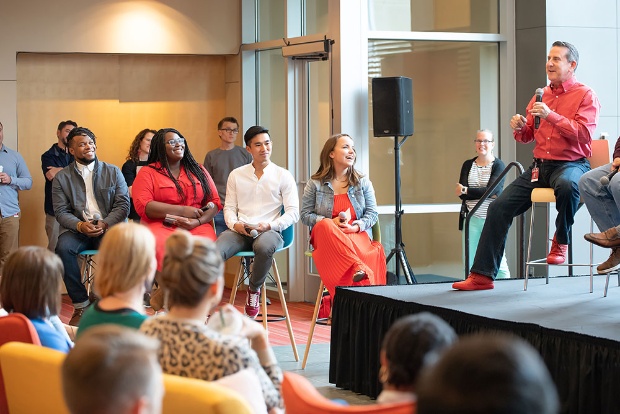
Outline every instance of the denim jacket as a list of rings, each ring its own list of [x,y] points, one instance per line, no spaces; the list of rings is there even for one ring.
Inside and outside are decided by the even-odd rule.
[[[312,228],[315,224],[326,217],[331,219],[333,215],[334,192],[330,182],[321,182],[317,180],[310,180],[306,185],[302,199],[302,204],[300,216],[302,223]],[[349,187],[347,194],[355,212],[357,218],[351,225],[358,224],[361,231],[366,231],[372,239],[372,227],[378,219],[378,214],[376,208],[376,202],[374,189],[370,180],[366,177],[362,177],[358,186]]]

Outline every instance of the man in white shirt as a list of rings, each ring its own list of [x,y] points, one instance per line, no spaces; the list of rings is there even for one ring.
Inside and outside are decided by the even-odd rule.
[[[224,211],[225,222],[229,229],[222,233],[215,241],[225,261],[240,251],[253,250],[255,255],[245,307],[245,314],[254,319],[259,312],[260,291],[269,271],[275,251],[283,246],[282,231],[297,222],[299,218],[299,200],[295,180],[289,171],[270,162],[272,143],[267,129],[261,126],[253,126],[246,131],[244,138],[247,151],[253,156],[253,162],[233,170],[228,178]]]
[[[119,168],[98,160],[96,156],[96,137],[88,128],[79,127],[72,129],[67,138],[67,145],[75,160],[55,175],[52,185],[52,197],[55,216],[60,226],[60,232],[55,252],[62,259],[64,267],[64,282],[75,309],[69,324],[77,326],[85,309],[91,303],[85,287],[82,283],[77,257],[80,251],[98,248],[102,238],[109,227],[127,219],[129,212],[129,197],[126,182]]]

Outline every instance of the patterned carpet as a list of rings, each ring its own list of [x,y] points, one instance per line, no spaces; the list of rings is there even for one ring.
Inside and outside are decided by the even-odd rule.
[[[289,313],[291,318],[296,345],[305,345],[306,343],[314,308],[314,303],[299,302],[287,302]],[[273,346],[291,345],[285,320],[284,321],[272,322],[268,324],[270,344]],[[314,332],[312,344],[318,344],[330,343],[330,327],[317,324]],[[61,320],[67,324],[73,312],[73,307],[68,295],[64,294],[60,316]],[[282,310],[279,299],[275,298],[271,298],[271,305],[267,306],[269,314],[281,314]],[[245,299],[245,292],[239,291],[235,299],[235,305],[242,313]],[[230,296],[230,289],[225,289],[222,304],[227,303]],[[147,308],[147,314],[153,314],[152,309]]]

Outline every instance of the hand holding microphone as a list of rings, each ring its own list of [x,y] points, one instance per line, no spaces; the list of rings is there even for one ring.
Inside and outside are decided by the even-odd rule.
[[[539,88],[535,90],[536,102],[542,102],[542,98],[544,93],[544,90],[541,88]],[[540,116],[535,116],[535,129],[538,129],[540,124]]]
[[[620,167],[616,167],[608,174],[600,178],[600,183],[604,186],[605,186],[609,185],[610,181],[617,172],[618,174],[618,171]]]
[[[211,209],[215,208],[215,204],[212,202],[208,202],[205,206],[201,207],[201,209],[204,213],[205,212]]]

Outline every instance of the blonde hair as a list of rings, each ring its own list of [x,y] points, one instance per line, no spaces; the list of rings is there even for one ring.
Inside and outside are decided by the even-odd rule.
[[[149,229],[143,225],[129,222],[124,222],[111,227],[104,237],[99,249],[96,261],[97,273],[95,280],[95,289],[102,299],[117,292],[124,292],[144,282],[145,277],[154,266],[155,248],[155,238]]]
[[[169,236],[166,242],[166,251],[160,278],[162,284],[168,295],[168,304],[170,308],[179,305],[191,307],[197,306],[211,286],[223,275],[224,264],[219,251],[214,242],[203,237],[197,237],[185,230],[178,229]]]

